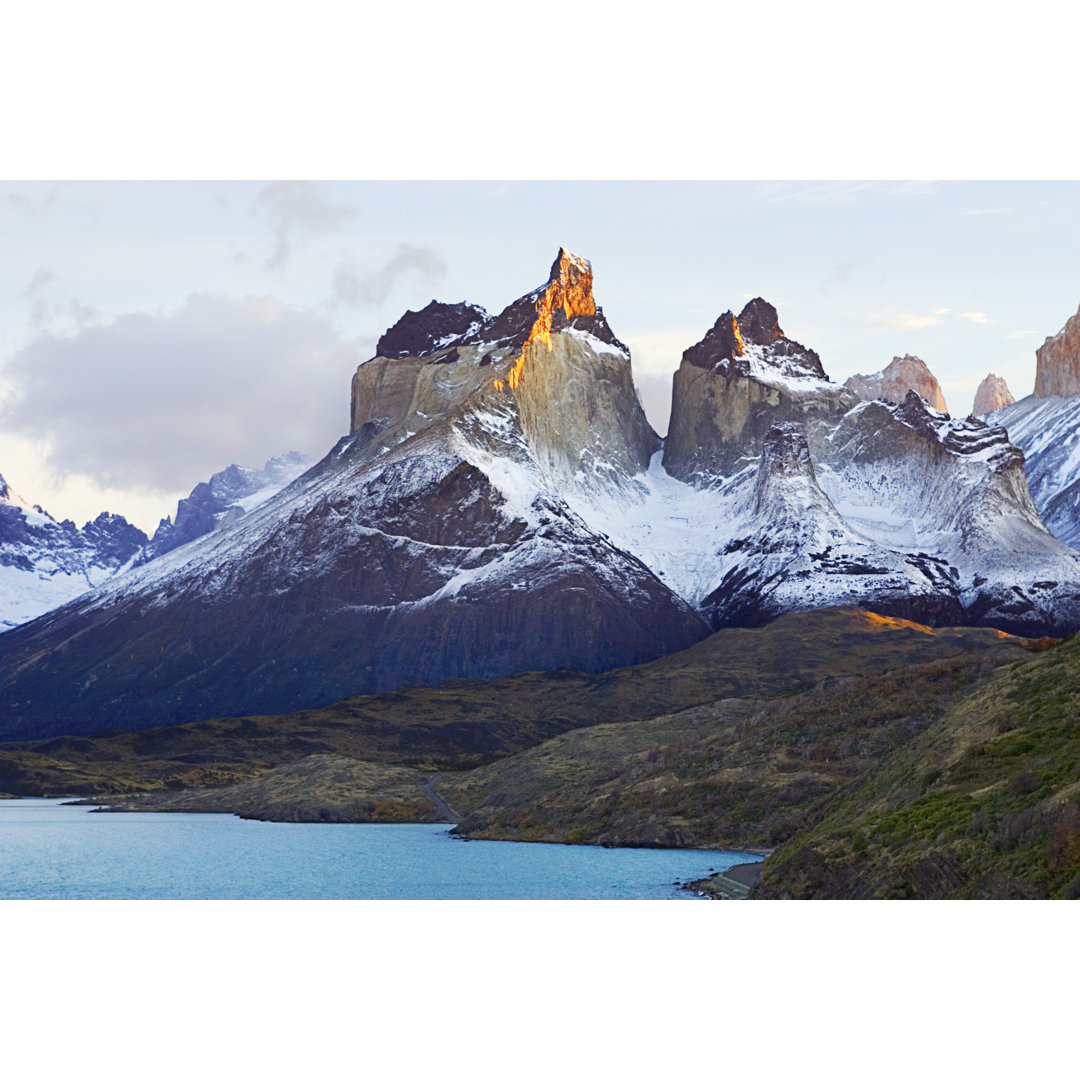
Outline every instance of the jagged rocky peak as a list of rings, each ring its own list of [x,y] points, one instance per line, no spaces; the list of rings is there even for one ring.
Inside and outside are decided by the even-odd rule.
[[[938,381],[925,363],[918,357],[906,354],[902,357],[896,357],[881,371],[867,375],[858,374],[849,378],[844,385],[864,401],[882,400],[901,405],[909,391],[913,390],[923,397],[934,409],[944,413],[948,411],[943,393]]]
[[[376,356],[397,359],[408,357],[423,357],[442,350],[472,334],[478,333],[493,320],[481,306],[468,303],[444,303],[433,300],[420,311],[409,310],[379,339]]]
[[[1034,395],[1043,398],[1057,396],[1066,397],[1080,394],[1080,309],[1077,314],[1071,317],[1057,335],[1046,338],[1042,346],[1036,351],[1037,367]]]
[[[634,391],[628,349],[614,336],[593,296],[593,267],[586,259],[560,247],[545,283],[509,304],[497,317],[478,317],[482,309],[464,305],[428,313],[447,317],[429,332],[411,338],[397,327],[416,327],[422,312],[403,320],[380,341],[398,345],[359,367],[353,381],[351,429],[354,451],[370,458],[403,443],[423,430],[447,420],[495,415],[507,417],[540,465],[585,481],[602,472],[636,473],[646,468],[660,441],[649,426]],[[410,342],[427,348],[400,354]]]
[[[720,476],[729,476],[755,457],[767,432],[780,421],[804,424],[825,417],[839,416],[858,401],[854,396],[829,381],[817,353],[784,335],[774,306],[759,297],[749,301],[737,317],[727,310],[700,341],[685,351],[674,377],[671,420],[664,450],[664,465],[669,473],[696,486],[707,486]]]
[[[78,529],[70,519],[58,522],[39,505],[32,505],[15,491],[0,476],[0,630],[28,621],[64,603],[114,575],[126,567],[147,541],[146,534],[119,515],[104,512]]]
[[[545,283],[507,306],[483,334],[485,340],[523,350],[528,345],[535,341],[550,343],[550,335],[570,328],[586,332],[603,342],[616,347],[628,354],[626,347],[615,337],[593,295],[593,271],[589,260],[560,247]]]
[[[496,391],[511,397],[532,457],[549,474],[564,476],[586,484],[619,484],[629,476],[644,471],[661,442],[647,421],[634,389],[628,349],[615,337],[593,295],[593,272],[589,261],[561,247],[545,284],[509,306],[494,324],[490,333],[508,332],[517,350],[516,356],[496,366],[491,384]]]
[[[779,325],[777,312],[774,306],[759,297],[748,302],[737,318],[730,310],[721,315],[702,340],[684,352],[683,362],[708,370],[723,369],[729,373],[767,378],[771,375],[793,377],[827,379],[817,353],[786,337]]]
[[[164,518],[136,561],[140,565],[236,521],[249,511],[266,501],[305,471],[311,464],[310,459],[295,450],[269,458],[261,470],[232,464],[194,487],[189,496],[178,502],[175,520]]]
[[[980,384],[976,392],[972,412],[972,416],[982,416],[1006,407],[1015,403],[1015,399],[1008,387],[1005,379],[990,372]]]
[[[987,462],[992,467],[1022,465],[1022,455],[1010,442],[1006,429],[974,417],[954,418],[932,406],[916,390],[909,390],[898,406],[878,399],[863,405],[844,418],[833,441],[839,444],[855,439],[860,448],[858,454],[863,460],[904,459],[920,467],[944,454]]]

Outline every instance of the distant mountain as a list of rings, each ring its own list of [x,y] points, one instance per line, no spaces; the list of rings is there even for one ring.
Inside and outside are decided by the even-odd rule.
[[[760,298],[721,316],[700,342],[687,349],[674,379],[671,427],[665,442],[649,427],[634,390],[629,355],[594,300],[592,266],[579,256],[560,250],[546,281],[493,316],[475,305],[434,303],[400,318],[352,380],[351,431],[327,456],[261,505],[0,639],[0,735],[12,737],[119,727],[133,730],[226,715],[281,713],[362,694],[468,678],[572,667],[588,673],[648,661],[691,645],[718,627],[759,625],[787,612],[843,604],[928,623],[984,625],[1031,635],[1068,633],[1080,626],[1080,557],[1048,533],[1031,500],[1020,454],[1001,427],[950,417],[910,390],[899,403],[867,400],[828,379],[818,354],[783,334],[775,307]],[[202,527],[242,501],[213,481],[185,514]]]
[[[310,458],[293,451],[269,459],[261,470],[233,465],[211,477],[210,481],[197,484],[189,496],[178,503],[175,521],[168,518],[162,520],[153,536],[135,562],[139,565],[236,521],[246,513],[263,503],[311,466]]]
[[[977,389],[973,404],[972,415],[981,417],[1015,403],[1015,399],[1009,389],[1004,379],[991,373],[986,376]]]
[[[39,506],[32,505],[20,496],[0,476],[0,629],[16,626],[63,604],[110,578],[131,564],[147,540],[146,534],[117,515],[103,513],[79,529],[69,520],[58,522]]]
[[[261,470],[232,465],[195,487],[189,497],[179,502],[175,521],[164,519],[151,539],[121,516],[105,512],[79,529],[71,521],[57,522],[39,506],[32,506],[0,479],[0,630],[20,625],[66,603],[128,569],[140,565],[208,533],[229,525],[268,499],[311,465],[309,459],[293,451],[270,459]]]
[[[882,400],[895,404],[902,404],[910,390],[914,390],[931,406],[939,412],[948,412],[941,386],[937,379],[922,360],[912,355],[900,357],[895,357],[884,370],[870,375],[856,375],[848,378],[843,386],[865,401]]]

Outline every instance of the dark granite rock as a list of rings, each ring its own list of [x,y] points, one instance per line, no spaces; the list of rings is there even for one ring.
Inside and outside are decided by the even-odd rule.
[[[410,356],[422,357],[447,347],[457,339],[481,332],[492,320],[483,308],[469,303],[448,304],[434,300],[418,312],[409,310],[379,339],[376,352],[378,356],[394,359]]]

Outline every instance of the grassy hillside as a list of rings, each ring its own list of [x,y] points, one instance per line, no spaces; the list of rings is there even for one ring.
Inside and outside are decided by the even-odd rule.
[[[1017,641],[992,630],[972,628],[932,632],[854,609],[834,609],[789,615],[761,629],[726,629],[682,652],[648,664],[590,676],[573,670],[522,674],[494,680],[458,680],[438,687],[354,698],[324,708],[280,716],[228,718],[160,728],[141,733],[107,732],[91,738],[70,736],[0,745],[0,791],[16,794],[126,795],[137,790],[181,790],[239,783],[267,770],[314,755],[335,754],[382,764],[433,770],[460,770],[492,762],[573,729],[603,723],[636,721],[730,697],[767,698],[814,686],[823,679],[899,667],[979,649],[1016,646]]]
[[[440,778],[437,790],[463,818],[460,830],[477,838],[697,847],[774,848],[813,826],[837,797],[876,768],[882,759],[936,725],[958,694],[1016,656],[1018,649],[1008,647],[968,652],[879,675],[828,679],[813,689],[769,700],[729,699],[645,721],[593,727],[568,733],[484,768]]]
[[[940,720],[907,745],[897,748],[861,783],[830,804],[821,822],[768,859],[756,895],[806,897],[1080,897],[1080,635],[1040,655],[1007,665],[949,706]]]
[[[429,774],[414,769],[377,764],[333,754],[316,754],[264,772],[252,778],[221,787],[161,791],[128,801],[112,800],[112,809],[165,810],[185,812],[231,813],[263,820],[291,822],[437,822],[443,819],[421,788],[430,778]]]

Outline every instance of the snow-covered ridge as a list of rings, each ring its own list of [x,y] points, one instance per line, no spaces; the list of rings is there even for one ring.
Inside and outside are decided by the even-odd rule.
[[[294,451],[271,457],[261,469],[232,465],[211,477],[209,481],[196,485],[189,496],[178,503],[175,519],[165,518],[136,561],[140,564],[147,562],[238,519],[265,502],[309,468],[312,462],[305,456]]]
[[[0,628],[15,627],[63,605],[145,563],[237,520],[261,505],[308,468],[309,460],[293,451],[270,459],[261,470],[233,465],[194,488],[191,496],[180,502],[175,522],[165,518],[151,539],[120,516],[105,513],[78,529],[71,521],[58,522],[39,506],[33,506],[0,479]]]
[[[32,505],[15,491],[0,476],[0,630],[16,626],[67,602],[129,567],[146,540],[145,534],[118,516],[105,513],[78,529],[71,521],[58,522],[39,506]]]
[[[829,379],[816,375],[790,356],[780,352],[769,345],[745,345],[743,355],[736,362],[745,373],[757,381],[766,385],[783,389],[796,394],[820,393],[837,387]]]

